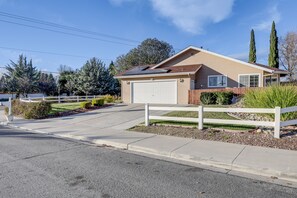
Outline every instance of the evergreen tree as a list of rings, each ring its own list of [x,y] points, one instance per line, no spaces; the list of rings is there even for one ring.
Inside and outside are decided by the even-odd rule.
[[[77,72],[78,71],[74,71],[71,67],[64,65],[60,65],[59,69],[58,70],[59,72],[58,83],[57,85],[59,94],[66,93],[67,95],[71,94],[71,91],[66,87],[67,81],[68,80],[72,78],[72,76],[75,76]]]
[[[249,58],[249,62],[252,63],[256,63],[256,58],[257,60],[256,55],[256,48],[255,39],[254,30],[252,29],[251,31],[250,44]]]
[[[48,76],[48,79],[47,79],[49,86],[48,95],[55,95],[57,92],[57,85],[56,80],[51,72]]]
[[[112,76],[116,75],[117,71],[113,61],[111,61],[111,62],[108,69],[111,75],[114,75]]]
[[[7,83],[8,91],[17,93],[17,96],[22,95],[26,97],[27,97],[28,93],[32,93],[38,91],[39,74],[40,74],[37,70],[33,65],[32,61],[31,59],[28,63],[26,57],[22,55],[20,55],[17,63],[11,61],[11,63],[6,66],[7,74],[6,72],[5,76]]]
[[[278,41],[277,32],[275,26],[275,22],[273,21],[271,30],[270,39],[270,50],[268,62],[270,67],[279,68],[279,56],[278,45]]]
[[[77,90],[87,95],[98,95],[107,94],[109,91],[111,84],[111,77],[103,62],[100,60],[94,57],[86,62],[86,64],[80,69],[79,74],[77,85]]]
[[[77,85],[78,83],[79,73],[77,72],[74,73],[70,74],[72,75],[67,75],[65,79],[66,79],[66,82],[65,87],[67,91],[68,92],[72,95],[80,94],[79,93],[77,89]]]
[[[44,73],[40,72],[39,75],[40,79],[39,77],[39,83],[38,87],[40,92],[47,95],[46,93],[48,88],[48,84],[47,81],[48,75]]]
[[[169,43],[162,41],[159,40],[155,38],[148,38],[135,48],[131,49],[127,54],[121,55],[116,59],[115,65],[117,69],[118,72],[124,71],[133,67],[134,66],[144,65],[157,64],[173,55],[175,52],[173,48]]]
[[[0,84],[0,92],[4,93],[5,91],[6,93],[6,83],[4,75],[2,77],[1,75]]]
[[[111,85],[109,90],[109,94],[114,95],[118,95],[120,94],[120,90],[121,86],[119,80],[114,78],[114,77],[117,73],[117,70],[112,60],[111,62],[108,69],[110,77],[110,81]]]
[[[40,92],[46,95],[55,95],[57,86],[56,83],[56,82],[52,74],[48,74],[40,72],[39,76],[40,76],[39,80],[39,84],[38,87]]]

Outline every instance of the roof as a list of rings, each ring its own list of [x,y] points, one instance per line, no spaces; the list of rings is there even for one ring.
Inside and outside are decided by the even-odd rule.
[[[122,78],[141,77],[148,77],[155,76],[153,77],[162,76],[182,75],[184,75],[195,74],[202,66],[202,64],[197,64],[199,65],[194,65],[174,66],[170,66],[158,69],[153,69],[153,66],[137,66],[120,74],[115,77],[117,78]]]
[[[163,61],[156,65],[151,68],[154,69],[155,69],[167,62],[178,56],[183,53],[189,50],[194,50],[199,51],[216,56],[233,61],[244,65],[262,70],[268,72],[272,73],[276,73],[287,74],[288,72],[284,70],[278,69],[263,65],[258,64],[254,64],[246,62],[236,59],[226,56],[212,52],[209,51],[204,49],[199,48],[192,46],[190,46],[188,47],[176,54]]]
[[[288,71],[277,68],[272,67],[265,65],[257,63],[249,63],[252,64],[265,68],[275,71],[285,72],[288,73]]]

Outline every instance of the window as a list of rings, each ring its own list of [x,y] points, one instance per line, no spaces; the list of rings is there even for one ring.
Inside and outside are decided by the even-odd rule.
[[[265,86],[269,86],[273,85],[278,84],[278,77],[276,76],[269,76],[265,77]]]
[[[221,75],[211,75],[213,76],[208,76],[208,87],[226,87],[227,85],[227,76]]]
[[[259,76],[257,73],[256,75],[252,74],[253,75],[239,75],[239,87],[259,87]]]
[[[190,90],[194,90],[195,88],[195,82],[196,84],[195,80],[191,80],[190,89]]]

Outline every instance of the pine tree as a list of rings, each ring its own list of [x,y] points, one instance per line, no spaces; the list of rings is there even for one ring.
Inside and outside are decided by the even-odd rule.
[[[111,62],[108,69],[111,75],[114,75],[112,76],[116,75],[117,71],[113,61],[111,61]]]
[[[11,62],[10,64],[6,66],[7,73],[5,75],[6,80],[8,84],[7,86],[9,92],[16,92],[18,97],[21,93],[24,97],[28,95],[28,93],[33,93],[37,91],[38,91],[39,74],[40,74],[37,70],[33,65],[32,61],[31,59],[28,63],[26,57],[20,54],[18,62],[16,63],[12,61]]]
[[[257,60],[256,55],[256,48],[255,39],[254,30],[252,29],[251,31],[250,44],[249,58],[249,62],[252,63],[256,63],[256,58]]]
[[[277,32],[275,26],[275,22],[273,21],[271,30],[270,39],[270,50],[268,62],[270,67],[279,68],[279,58],[278,45],[278,41]]]
[[[55,79],[52,73],[51,72],[48,76],[47,80],[49,85],[48,95],[55,95],[53,94],[57,93],[57,84]]]
[[[87,95],[101,95],[106,94],[108,93],[111,86],[111,77],[107,68],[106,68],[104,63],[100,60],[96,58],[91,58],[93,59],[88,60],[85,64],[81,69],[78,75],[77,90]]]

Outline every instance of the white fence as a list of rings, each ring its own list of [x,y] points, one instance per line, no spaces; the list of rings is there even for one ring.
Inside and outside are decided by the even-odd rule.
[[[281,114],[284,113],[294,112],[297,111],[297,106],[285,108],[276,107],[274,108],[216,108],[199,106],[197,107],[169,107],[151,106],[147,103],[145,106],[145,125],[149,127],[149,120],[153,119],[156,120],[177,121],[184,122],[198,122],[198,129],[203,129],[203,123],[224,124],[246,125],[259,126],[265,126],[274,127],[274,138],[280,138],[280,131],[281,127],[292,125],[297,125],[297,119],[293,120],[281,121]],[[214,119],[203,118],[203,112],[222,112],[229,113],[233,112],[246,113],[265,113],[274,114],[274,121],[262,121],[240,120]],[[151,116],[149,111],[188,111],[197,112],[198,118],[175,117],[161,116]]]
[[[59,103],[64,102],[76,102],[85,101],[89,101],[95,98],[102,98],[102,96],[98,95],[94,95],[90,96],[59,96],[41,97],[35,97],[21,98],[20,101],[25,102],[39,102],[44,101],[51,102],[55,102]]]

